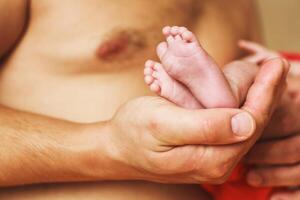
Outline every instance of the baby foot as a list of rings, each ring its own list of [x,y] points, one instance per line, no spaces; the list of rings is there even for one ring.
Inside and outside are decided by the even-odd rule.
[[[146,85],[147,83],[150,88],[150,90],[167,99],[179,106],[190,109],[196,109],[203,108],[199,102],[197,100],[184,85],[183,85],[169,76],[160,63],[155,62],[151,60],[149,60],[145,63],[144,76],[145,74],[145,79]]]
[[[184,27],[179,27],[175,26],[173,27],[166,27],[163,29],[163,33],[166,37],[166,41],[159,44],[157,48],[157,53],[167,73],[172,77],[187,86],[190,91],[201,104],[207,108],[226,107],[237,107],[238,103],[233,94],[230,87],[223,74],[216,63],[205,51],[200,45],[194,34]]]

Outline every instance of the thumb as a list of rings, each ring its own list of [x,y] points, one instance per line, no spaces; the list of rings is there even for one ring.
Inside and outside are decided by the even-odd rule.
[[[237,109],[218,109],[188,110],[174,106],[165,106],[167,107],[160,108],[156,118],[155,128],[156,137],[163,141],[168,145],[194,145],[201,144],[199,145],[208,144],[231,144],[246,140],[255,132],[255,121],[248,112]]]

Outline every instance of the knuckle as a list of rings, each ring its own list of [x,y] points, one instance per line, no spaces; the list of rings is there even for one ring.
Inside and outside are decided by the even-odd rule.
[[[207,158],[211,158],[213,154],[214,155],[215,155],[213,151],[210,151],[210,148],[205,148],[201,155],[202,156],[201,158],[203,159],[196,159],[198,160],[198,164],[193,166],[193,171],[197,173],[194,174],[199,174],[199,171],[201,175],[199,178],[200,181],[203,180],[208,183],[215,184],[221,184],[227,181],[235,165],[236,161],[235,157],[232,155],[233,156],[228,156],[227,159],[222,158],[214,161],[215,162],[208,162],[207,164]],[[206,163],[206,167],[202,167],[205,166],[202,164]],[[200,163],[199,160],[203,160]]]
[[[215,156],[215,152],[210,148],[205,148],[202,153],[201,156],[202,159],[198,159],[198,163],[193,169],[198,172],[202,172],[202,175],[209,181],[211,181],[215,183],[221,183],[226,181],[230,175],[232,171],[232,170],[235,166],[236,162],[236,157],[235,155],[231,155],[226,157],[220,157],[220,159],[217,159],[212,162],[207,162],[207,158],[208,159],[212,158],[212,156]],[[199,160],[203,160],[200,162],[199,164]],[[203,167],[205,163],[206,163],[205,167]]]
[[[206,182],[210,184],[221,184],[225,183],[228,179],[230,175],[230,173],[224,173],[220,174],[218,176],[212,177],[207,179]]]
[[[212,177],[215,181],[219,181],[221,182],[226,181],[226,180],[228,177],[230,173],[229,171],[230,171],[227,166],[221,166],[219,167],[218,167],[213,170],[212,171]]]
[[[234,167],[234,163],[231,158],[227,160],[222,161],[224,162],[220,162],[218,166],[214,167],[214,170],[211,171],[211,178],[216,182],[222,183],[226,181],[230,175],[232,170]]]
[[[215,168],[215,172],[214,173],[215,177],[213,178],[217,179],[215,181],[222,183],[223,183],[228,180],[229,177],[236,166],[237,162],[237,159],[239,152],[235,152],[237,153],[226,155],[228,156],[223,156],[220,160],[218,164]]]

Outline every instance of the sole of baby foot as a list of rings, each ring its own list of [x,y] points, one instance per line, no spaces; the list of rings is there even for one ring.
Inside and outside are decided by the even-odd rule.
[[[198,109],[203,108],[203,107],[186,87],[174,79],[168,74],[160,63],[150,60],[148,60],[145,64],[144,74],[145,76],[145,83],[149,86],[150,90],[156,93],[156,94],[165,98],[179,106],[190,109]]]

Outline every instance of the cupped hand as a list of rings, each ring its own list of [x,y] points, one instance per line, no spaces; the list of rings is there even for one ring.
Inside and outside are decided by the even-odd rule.
[[[244,106],[240,109],[222,109],[188,110],[180,108],[165,100],[158,97],[143,97],[129,102],[120,108],[108,124],[111,157],[118,163],[114,167],[119,179],[138,179],[158,182],[179,183],[219,183],[224,182],[238,162],[246,153],[259,137],[271,117],[274,109],[279,101],[285,86],[285,81],[288,69],[288,64],[280,59],[273,59],[263,65],[253,85],[250,89]]]
[[[248,180],[249,184],[259,187],[269,186],[276,187],[286,187],[286,188],[278,191],[272,196],[272,200],[275,199],[289,200],[300,199],[300,190],[298,189],[300,185],[300,118],[299,114],[300,110],[300,79],[293,78],[289,80],[288,88],[280,105],[276,111],[267,129],[266,129],[262,139],[259,143],[255,145],[246,158],[246,162],[250,164],[254,164],[254,166],[248,175]],[[291,187],[292,189],[287,188]]]

